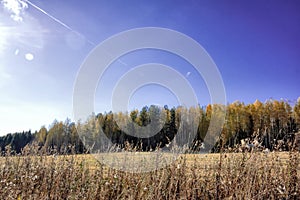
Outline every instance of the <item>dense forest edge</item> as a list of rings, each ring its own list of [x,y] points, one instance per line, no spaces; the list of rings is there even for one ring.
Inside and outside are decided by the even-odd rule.
[[[207,132],[211,120],[212,112],[218,114],[219,111],[226,111],[226,116],[222,131],[216,143],[211,152],[219,152],[224,149],[235,152],[246,151],[255,148],[262,150],[276,151],[288,151],[294,149],[300,150],[299,145],[300,133],[300,97],[293,107],[287,101],[269,100],[264,103],[257,100],[251,104],[247,104],[237,101],[225,106],[215,104],[211,105],[188,108],[183,107],[171,108],[167,106],[160,108],[153,105],[144,107],[140,110],[134,110],[129,113],[114,113],[110,112],[106,113],[93,114],[86,122],[77,122],[77,124],[68,119],[61,121],[54,120],[48,129],[44,126],[33,133],[30,130],[11,134],[0,137],[0,149],[3,156],[9,149],[10,153],[19,154],[25,146],[36,145],[47,154],[52,154],[56,148],[55,153],[63,152],[66,153],[85,153],[89,152],[82,139],[86,137],[93,137],[97,138],[100,128],[113,143],[122,148],[129,144],[143,151],[150,151],[158,147],[162,147],[169,144],[175,136],[180,126],[183,126],[183,131],[188,134],[192,132],[192,124],[198,123],[199,125],[196,131],[194,140],[192,144],[189,148],[192,152],[199,152],[203,144],[203,140]],[[151,122],[159,126],[161,122],[159,117],[154,117],[163,115],[166,121],[162,124],[162,129],[150,139],[140,139],[127,134],[120,129],[115,120],[116,116],[123,123],[128,123],[127,116],[140,127],[146,126]],[[189,113],[190,119],[184,122],[179,121],[181,116]],[[140,132],[135,126],[128,127],[131,132]],[[79,137],[78,130],[85,135]]]

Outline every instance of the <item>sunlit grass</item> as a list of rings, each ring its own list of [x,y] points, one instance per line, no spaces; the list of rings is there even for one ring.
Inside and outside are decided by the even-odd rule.
[[[60,155],[56,156],[50,155],[31,155],[23,151],[23,155],[17,156],[8,155],[0,158],[0,184],[1,190],[0,199],[97,199],[216,199],[280,199],[295,198],[299,196],[300,177],[299,152],[273,152],[266,154],[261,152],[243,153],[201,154],[181,154],[176,161],[161,169],[145,173],[133,173],[116,170],[101,163],[92,155]],[[126,152],[114,154],[121,159]],[[150,154],[149,153],[137,153],[141,156]],[[133,164],[138,161],[133,159]]]

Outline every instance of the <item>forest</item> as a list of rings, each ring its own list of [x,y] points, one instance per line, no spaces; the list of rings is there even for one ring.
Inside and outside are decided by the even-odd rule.
[[[198,152],[207,133],[210,124],[212,113],[226,112],[225,122],[216,144],[212,147],[212,152],[219,152],[221,148],[228,149],[236,149],[245,143],[252,144],[256,142],[260,148],[264,149],[286,151],[291,149],[294,143],[295,135],[299,132],[300,126],[300,97],[294,105],[290,105],[287,101],[281,100],[268,100],[263,103],[257,100],[251,104],[245,104],[238,101],[225,105],[211,105],[186,108],[181,106],[170,108],[167,105],[162,108],[153,105],[144,107],[140,110],[134,110],[129,113],[115,113],[111,112],[94,114],[85,122],[72,122],[69,118],[64,121],[55,121],[47,128],[44,126],[33,133],[29,130],[18,133],[11,133],[4,136],[0,137],[0,147],[2,154],[8,149],[17,154],[27,145],[37,145],[47,153],[51,153],[54,148],[60,152],[87,153],[88,149],[84,139],[88,138],[99,143],[95,145],[101,145],[98,137],[101,132],[105,134],[113,144],[123,148],[128,144],[142,151],[151,151],[158,147],[163,147],[168,145],[176,135],[180,126],[184,136],[192,133],[195,137],[189,147],[192,152]],[[127,127],[128,132],[137,134],[141,131],[139,128],[144,127],[151,123],[155,127],[162,127],[158,133],[148,138],[142,138],[136,137],[121,130],[116,121],[117,118],[119,123]],[[188,119],[183,121],[181,117],[188,114]],[[139,126],[133,126],[128,119],[129,119]],[[196,130],[192,128],[194,124],[198,124]]]

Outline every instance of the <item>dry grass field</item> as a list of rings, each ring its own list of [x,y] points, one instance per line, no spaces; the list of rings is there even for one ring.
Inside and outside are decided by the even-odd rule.
[[[98,162],[92,155],[66,155],[54,156],[36,155],[39,153],[31,150],[25,150],[22,155],[17,156],[7,155],[0,158],[0,199],[299,199],[300,193],[300,161],[299,152],[271,152],[267,154],[259,152],[245,153],[201,154],[190,154],[182,155],[174,162],[168,166],[161,169],[145,173],[134,173],[115,170]],[[125,155],[119,154],[120,159]]]

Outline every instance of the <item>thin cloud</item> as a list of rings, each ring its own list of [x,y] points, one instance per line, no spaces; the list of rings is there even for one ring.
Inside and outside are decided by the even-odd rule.
[[[12,79],[12,75],[8,73],[5,71],[3,66],[1,64],[0,67],[0,89],[8,85],[9,85],[9,83]]]
[[[8,44],[8,41],[7,41],[9,37],[9,35],[11,31],[11,27],[6,27],[1,24],[1,21],[0,24],[0,57],[1,55],[4,51]]]
[[[0,57],[3,56],[8,47],[14,47],[19,50],[17,50],[13,53],[17,56],[22,48],[34,50],[37,49],[42,49],[44,45],[44,37],[48,32],[47,30],[43,29],[39,23],[34,18],[30,18],[30,22],[25,23],[21,23],[17,25],[10,25],[4,24],[0,22]],[[3,16],[0,12],[0,20],[2,16]]]

